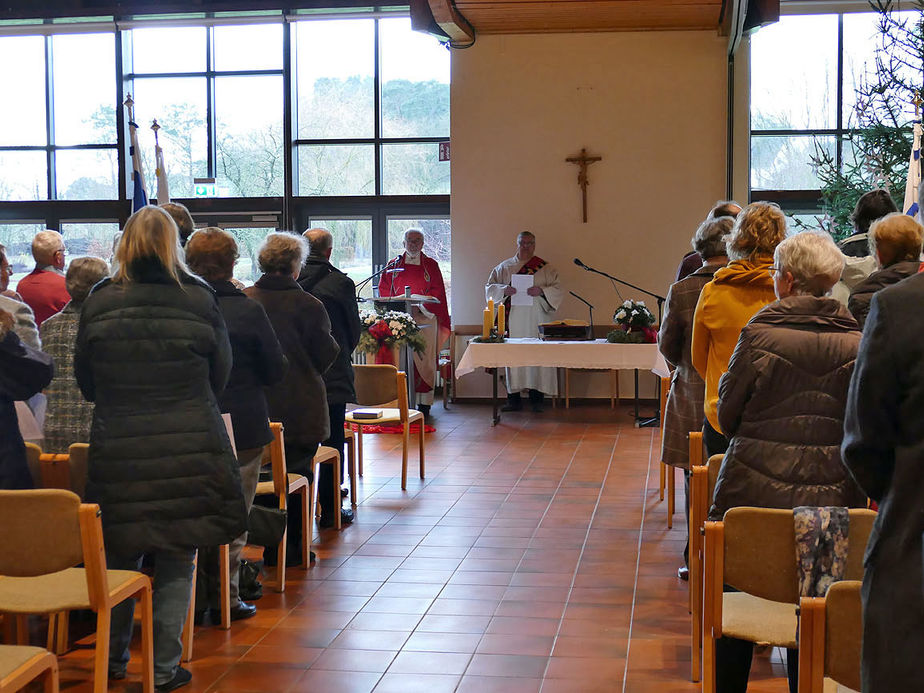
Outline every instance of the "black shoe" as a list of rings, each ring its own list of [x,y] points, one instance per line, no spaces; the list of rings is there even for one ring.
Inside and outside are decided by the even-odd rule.
[[[541,402],[531,402],[531,408],[532,412],[537,413],[544,413],[544,407]]]
[[[335,526],[335,518],[334,516],[322,514],[319,520],[319,527],[323,529],[331,528]],[[354,519],[354,515],[351,509],[341,509],[341,525],[351,524]]]
[[[345,498],[349,496],[350,492],[349,488],[343,487],[341,487],[340,492],[341,498]]]
[[[192,674],[187,670],[178,666],[173,678],[168,682],[159,685],[155,685],[155,690],[158,693],[166,693],[180,688],[189,684],[192,678]]]
[[[684,581],[689,581],[689,568],[686,566],[680,566],[677,571],[677,577]]]
[[[127,673],[125,668],[121,668],[119,669],[110,669],[108,673],[108,679],[112,681],[125,680]]]
[[[244,620],[253,616],[257,613],[257,606],[242,601],[235,607],[231,608],[230,613],[231,622],[232,621]]]
[[[506,404],[501,407],[501,411],[503,412],[522,411],[522,400],[520,394],[512,395],[508,395]]]
[[[423,415],[425,419],[429,419],[430,417],[431,405],[427,404],[419,404],[417,408]]]

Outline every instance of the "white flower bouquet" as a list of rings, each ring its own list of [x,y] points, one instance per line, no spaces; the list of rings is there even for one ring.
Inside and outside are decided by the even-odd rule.
[[[419,353],[423,353],[426,346],[424,338],[417,323],[410,314],[398,311],[389,311],[361,310],[360,315],[363,331],[357,348],[361,351],[368,353],[377,353],[384,348],[389,349],[396,346],[408,345]]]

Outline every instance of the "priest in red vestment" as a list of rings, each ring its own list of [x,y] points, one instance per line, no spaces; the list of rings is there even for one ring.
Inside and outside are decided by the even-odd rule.
[[[420,229],[412,228],[405,231],[403,244],[406,251],[389,263],[396,271],[387,270],[382,276],[378,288],[380,297],[404,296],[406,286],[412,295],[429,296],[439,299],[439,303],[428,303],[412,309],[412,315],[420,327],[428,345],[424,353],[414,355],[415,375],[415,388],[418,395],[418,408],[428,417],[433,398],[433,390],[438,352],[450,334],[450,320],[443,278],[437,261],[423,253],[424,235]]]

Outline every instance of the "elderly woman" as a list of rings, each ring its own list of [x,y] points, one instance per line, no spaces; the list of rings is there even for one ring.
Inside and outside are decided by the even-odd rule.
[[[148,205],[129,217],[117,250],[118,271],[94,288],[82,309],[74,364],[77,381],[87,401],[96,401],[90,438],[87,498],[101,505],[108,566],[117,569],[138,569],[145,554],[154,556],[154,682],[159,691],[169,691],[190,683],[191,673],[178,666],[182,650],[181,635],[189,605],[195,547],[227,544],[244,531],[247,522],[238,468],[216,401],[231,370],[231,347],[214,292],[201,280],[189,274],[181,258],[176,225],[164,210]],[[133,600],[127,600],[113,610],[110,646],[110,678],[124,679],[132,630]]]
[[[703,288],[694,313],[691,347],[692,365],[705,382],[703,438],[708,455],[722,454],[729,444],[719,424],[717,410],[719,380],[726,370],[742,328],[759,309],[775,300],[773,281],[769,273],[775,248],[785,238],[786,228],[785,217],[777,205],[764,202],[756,202],[747,206],[737,217],[726,243],[729,264],[715,273],[713,280]]]
[[[255,496],[264,446],[272,441],[264,387],[273,385],[283,378],[286,365],[278,340],[263,308],[230,283],[239,248],[233,236],[220,228],[208,227],[193,233],[186,245],[186,259],[190,269],[208,282],[218,296],[218,302],[227,327],[233,355],[233,364],[227,386],[219,399],[220,410],[231,415],[245,503],[249,512]],[[241,601],[239,594],[239,572],[241,551],[246,542],[246,532],[233,541],[230,548],[230,595],[232,620],[247,618],[256,614],[256,607]],[[207,606],[215,610],[220,606],[220,593],[210,590]]]
[[[924,239],[924,228],[912,217],[899,213],[892,213],[873,223],[868,234],[869,252],[876,260],[879,269],[852,289],[848,302],[848,308],[856,319],[862,329],[868,316],[871,298],[879,290],[915,274],[919,271],[922,246]]]
[[[331,334],[331,323],[322,303],[299,286],[296,280],[309,252],[306,238],[288,233],[270,233],[259,248],[258,263],[263,274],[252,287],[245,289],[244,293],[263,306],[289,363],[289,370],[283,380],[266,390],[270,418],[284,425],[286,461],[290,471],[312,477],[312,461],[320,443],[329,437],[330,430],[325,387],[322,375],[333,363],[340,349]],[[306,511],[296,499],[289,505],[287,557],[294,565],[301,562],[301,513]],[[269,547],[264,553],[265,561],[273,565],[276,554]]]
[[[723,431],[731,441],[718,475],[710,518],[719,520],[731,507],[750,506],[788,509],[800,506],[835,506],[866,507],[866,498],[843,465],[840,450],[848,389],[861,337],[855,321],[839,301],[826,295],[841,275],[845,258],[827,234],[808,231],[782,241],[775,251],[773,274],[774,288],[779,300],[759,311],[742,331],[726,374],[720,379],[718,417]],[[746,691],[752,644],[724,637],[717,646],[717,670],[723,683],[716,691]],[[789,652],[790,689],[794,692],[796,651]]]
[[[666,408],[662,443],[661,460],[667,464],[684,469],[685,479],[689,480],[689,456],[688,433],[702,428],[704,391],[704,382],[693,367],[691,360],[691,349],[693,316],[699,296],[704,286],[711,281],[716,271],[727,263],[725,236],[730,232],[734,222],[734,217],[725,216],[707,219],[697,230],[692,240],[692,245],[702,263],[701,267],[688,276],[672,285],[667,296],[667,308],[661,324],[658,343],[661,353],[674,368]],[[677,572],[681,579],[687,579],[688,573],[685,565]],[[686,564],[688,545],[684,550],[684,560]]]
[[[55,366],[55,376],[45,393],[47,400],[44,430],[44,451],[51,453],[67,453],[71,443],[88,442],[94,405],[83,398],[74,375],[74,353],[82,305],[94,285],[106,277],[110,271],[106,261],[93,257],[78,257],[71,261],[66,274],[66,289],[72,298],[60,312],[52,316],[41,324],[40,333],[44,351],[54,358]]]
[[[36,325],[34,314],[31,308],[23,302],[20,295],[8,289],[11,270],[4,245],[0,244],[0,309],[10,313],[14,316],[13,330],[19,337],[25,345],[35,349],[41,349],[41,344],[38,329]]]

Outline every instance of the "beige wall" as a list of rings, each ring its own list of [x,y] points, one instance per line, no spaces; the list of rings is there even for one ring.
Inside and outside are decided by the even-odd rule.
[[[492,266],[514,253],[516,232],[527,228],[537,235],[537,253],[558,268],[564,285],[594,303],[596,322],[608,321],[619,300],[608,281],[572,265],[573,257],[665,296],[681,256],[689,249],[689,238],[714,201],[725,192],[726,42],[711,32],[647,32],[543,35],[481,36],[473,48],[452,52],[452,199],[453,323],[478,324],[484,302],[483,285]],[[582,225],[577,167],[564,161],[584,147],[604,160],[589,167],[588,222]],[[586,308],[568,295],[558,316],[586,318]],[[631,290],[620,289],[624,298],[645,298]],[[471,389],[462,380],[459,395]],[[484,384],[470,381],[480,393]],[[604,377],[598,394],[606,392]]]

